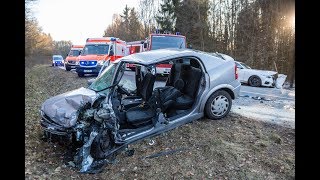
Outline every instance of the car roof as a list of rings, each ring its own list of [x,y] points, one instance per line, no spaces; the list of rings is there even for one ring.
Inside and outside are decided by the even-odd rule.
[[[206,56],[205,58],[211,58],[215,58],[223,60],[223,59],[213,54],[204,52],[202,51],[184,48],[166,48],[164,49],[160,49],[142,52],[133,54],[120,58],[119,60],[131,63],[135,63],[145,65],[155,64],[156,63],[167,59],[176,58],[184,56],[194,56],[199,58],[202,60]]]

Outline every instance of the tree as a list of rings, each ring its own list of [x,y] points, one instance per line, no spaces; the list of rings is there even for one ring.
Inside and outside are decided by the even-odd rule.
[[[175,30],[176,12],[176,8],[178,8],[178,5],[179,1],[177,0],[163,0],[163,4],[160,5],[160,9],[155,17],[156,21],[162,30],[165,31],[174,32]]]
[[[38,22],[33,16],[30,7],[31,4],[37,2],[36,0],[27,0],[29,1],[25,1],[26,5],[25,14],[25,56],[31,56],[35,54],[40,55],[51,55],[53,50],[53,43],[50,34],[43,33],[41,28],[38,24]]]
[[[155,30],[156,24],[155,16],[157,15],[159,6],[159,0],[140,0],[139,5],[139,10],[140,8],[139,14],[139,18],[142,23],[143,27],[143,37],[148,37],[151,32]]]
[[[72,45],[72,42],[70,41],[55,41],[53,43],[54,45],[54,49],[53,54],[59,54],[63,56],[65,59],[70,50]]]
[[[133,7],[130,11],[129,20],[129,35],[127,40],[130,41],[135,41],[141,39],[145,38],[144,37],[142,31],[143,33],[142,25],[139,20],[137,14],[137,13]]]
[[[176,31],[178,31],[182,33],[180,34],[186,35],[188,41],[195,49],[208,50],[209,27],[208,23],[208,19],[209,1],[207,0],[196,0],[198,1],[190,0],[184,0],[177,6],[176,11],[176,17],[177,15],[176,24]]]

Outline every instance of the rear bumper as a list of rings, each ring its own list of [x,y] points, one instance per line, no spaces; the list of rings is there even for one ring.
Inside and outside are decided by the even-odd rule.
[[[235,88],[233,90],[234,94],[234,98],[238,98],[240,94],[241,83],[239,81],[235,82],[235,83],[233,87]]]

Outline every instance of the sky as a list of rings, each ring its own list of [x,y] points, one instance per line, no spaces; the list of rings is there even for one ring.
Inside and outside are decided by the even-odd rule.
[[[74,44],[84,44],[86,39],[90,37],[102,37],[105,30],[110,23],[111,25],[113,13],[122,14],[123,11],[127,3],[129,8],[133,7],[138,11],[139,4],[139,0],[38,0],[38,2],[32,6],[33,12],[34,17],[38,20],[39,25],[44,33],[50,33],[51,37],[56,41],[66,40],[66,41],[70,40]]]

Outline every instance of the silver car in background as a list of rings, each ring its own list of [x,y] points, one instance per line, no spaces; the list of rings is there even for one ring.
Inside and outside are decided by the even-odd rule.
[[[108,65],[101,73],[88,87],[83,87],[48,99],[41,105],[41,121],[46,137],[51,139],[57,137],[65,142],[68,140],[72,146],[76,146],[77,151],[74,155],[74,163],[81,172],[94,173],[100,170],[103,165],[109,162],[119,151],[124,149],[131,143],[166,132],[179,126],[204,117],[215,120],[224,118],[230,111],[232,104],[232,100],[238,97],[241,85],[238,79],[237,69],[234,61],[225,59],[214,53],[210,54],[199,51],[187,49],[159,49],[125,56]],[[157,75],[156,68],[157,64],[167,64],[171,64],[171,70],[163,86],[155,86]],[[128,76],[126,70],[127,64],[134,64],[136,68],[134,75]]]

